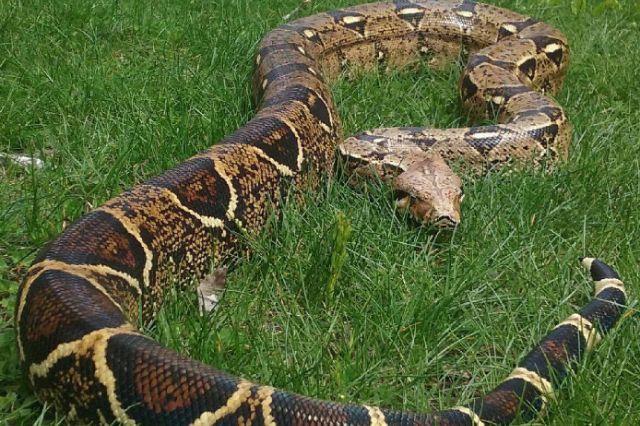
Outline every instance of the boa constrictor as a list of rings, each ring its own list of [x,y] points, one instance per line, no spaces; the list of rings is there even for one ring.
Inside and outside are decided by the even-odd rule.
[[[481,171],[513,160],[532,161],[566,157],[571,131],[561,107],[547,95],[559,89],[568,60],[567,40],[559,31],[546,24],[497,7],[466,1],[401,1],[363,5],[299,19],[273,30],[261,41],[256,58],[255,89],[261,103],[254,118],[228,138],[165,173],[130,189],[75,222],[39,253],[20,288],[15,316],[20,360],[37,395],[70,418],[93,423],[196,424],[267,424],[388,425],[505,423],[534,416],[553,394],[553,389],[590,347],[617,322],[625,302],[624,288],[616,272],[597,259],[583,260],[596,283],[596,298],[551,331],[491,393],[455,408],[430,414],[386,410],[372,406],[326,402],[251,383],[216,370],[166,348],[138,332],[135,324],[154,313],[168,283],[206,275],[213,261],[219,264],[239,247],[239,233],[259,231],[289,188],[309,185],[333,166],[335,147],[342,142],[340,123],[327,83],[352,65],[364,69],[381,64],[398,67],[422,57],[433,66],[470,54],[461,79],[462,101],[471,113],[497,115],[498,125],[442,130],[407,128],[374,130],[343,142],[339,150],[357,171],[391,177],[400,195],[397,205],[410,209],[419,220],[450,226],[459,220],[459,181],[446,165],[452,162]]]

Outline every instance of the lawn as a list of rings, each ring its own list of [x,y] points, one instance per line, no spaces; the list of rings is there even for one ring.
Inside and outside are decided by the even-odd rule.
[[[281,219],[272,221],[266,234],[249,242],[255,254],[230,273],[223,302],[214,314],[199,317],[195,292],[174,294],[147,331],[163,343],[217,367],[259,382],[322,398],[417,410],[444,409],[492,389],[546,331],[588,301],[593,288],[576,260],[581,255],[599,256],[615,266],[627,283],[632,313],[640,293],[640,87],[640,3],[632,0],[508,0],[495,2],[557,25],[570,39],[573,57],[564,88],[558,97],[575,127],[569,161],[550,172],[535,170],[495,173],[466,183],[462,225],[450,236],[435,236],[395,213],[390,189],[373,183],[364,189],[351,189],[340,171],[301,203],[288,203]],[[0,2],[0,153],[17,152],[43,159],[43,169],[0,164],[0,397],[0,424],[64,423],[64,418],[36,402],[18,368],[12,316],[17,286],[38,249],[79,216],[136,183],[179,163],[243,125],[255,113],[249,84],[255,48],[262,35],[292,13],[294,17],[355,3],[343,1],[260,0],[156,1],[150,6],[138,1],[6,0]],[[333,89],[347,133],[382,126],[417,125],[444,127],[468,125],[457,98],[458,64],[436,73],[423,67],[401,72],[374,72],[354,81],[341,80]],[[542,424],[640,424],[640,324],[637,316],[627,316],[561,389]]]

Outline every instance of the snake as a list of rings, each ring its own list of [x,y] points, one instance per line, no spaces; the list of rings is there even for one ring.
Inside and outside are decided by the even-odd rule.
[[[562,108],[551,96],[559,91],[569,60],[568,40],[559,30],[545,23],[496,6],[467,1],[400,1],[365,4],[292,20],[267,33],[257,48],[253,85],[258,107],[252,120],[218,143],[165,172],[131,188],[81,217],[41,250],[35,258],[19,288],[15,312],[19,359],[35,395],[72,421],[86,424],[223,425],[468,425],[501,424],[536,418],[549,405],[560,382],[577,367],[581,358],[613,328],[623,312],[626,299],[624,284],[614,269],[595,257],[582,260],[595,284],[595,298],[550,331],[492,391],[453,408],[429,413],[408,412],[361,404],[324,401],[241,379],[170,350],[141,333],[139,325],[156,313],[168,288],[205,275],[243,249],[243,235],[259,233],[292,191],[317,187],[341,157],[354,177],[373,176],[390,181],[396,191],[398,208],[408,210],[419,222],[447,228],[460,221],[461,181],[454,169],[481,173],[510,164],[541,164],[567,158],[572,129]],[[495,119],[495,124],[450,129],[390,128],[373,130],[345,139],[331,92],[331,83],[346,74],[382,68],[400,68],[423,63],[436,69],[454,61],[463,66],[459,87],[463,108],[473,117]]]

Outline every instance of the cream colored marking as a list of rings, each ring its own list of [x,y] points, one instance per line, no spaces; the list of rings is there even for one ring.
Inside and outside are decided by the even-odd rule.
[[[545,404],[548,400],[548,398],[553,399],[554,397],[554,391],[552,385],[549,381],[542,377],[537,373],[522,367],[516,367],[511,373],[505,380],[514,379],[521,379],[529,383],[535,387],[540,393],[543,401]]]
[[[331,128],[324,123],[323,122],[319,122],[319,124],[324,131],[328,133],[332,132],[331,131]]]
[[[544,47],[544,52],[548,53],[552,53],[558,50],[562,49],[562,47],[560,44],[554,43],[550,43]]]
[[[342,20],[343,22],[348,25],[363,21],[365,17],[361,16],[346,16],[342,18]]]
[[[338,148],[339,148],[341,154],[348,157],[359,160],[363,160],[366,159],[366,154],[362,155],[356,152],[351,152],[346,148],[344,144],[339,144]]]
[[[305,29],[303,32],[304,35],[308,38],[313,38],[315,36],[315,32],[309,29]]]
[[[330,110],[329,109],[328,105],[322,97],[317,94],[315,94],[324,104],[327,108],[330,123],[333,124],[333,118]],[[301,155],[303,156],[302,146],[298,137],[299,151],[298,166],[298,170],[300,170],[302,164],[302,160]],[[322,129],[328,133],[331,133],[331,127],[320,120],[318,123]],[[300,104],[313,116],[313,114],[309,107],[306,103],[300,101],[294,100],[293,102]],[[297,136],[298,134],[294,128],[292,124],[287,122],[287,124],[292,130]],[[279,120],[284,121],[283,118]]]
[[[330,127],[323,123],[321,123],[322,127],[329,133],[331,132],[331,126],[332,128],[334,125],[334,120],[332,112],[328,102],[323,98],[320,94],[316,93],[316,96],[322,101],[325,106],[327,110]]]
[[[477,133],[470,135],[475,139],[480,139],[491,138],[500,136],[500,133],[496,132],[483,132],[481,133]]]
[[[256,64],[259,65],[262,59],[260,54],[257,54],[256,57]]]
[[[207,411],[201,414],[199,418],[192,423],[193,426],[205,426],[212,425],[224,417],[237,411],[241,406],[251,395],[251,388],[253,385],[249,382],[242,380],[237,384],[237,389],[228,399],[225,405],[219,408],[214,412]]]
[[[136,239],[143,249],[145,256],[145,265],[143,269],[143,286],[147,288],[150,286],[150,272],[153,266],[153,261],[154,255],[141,237],[138,227],[119,211],[106,206],[102,206],[97,210],[106,212],[116,219],[125,229],[128,233]]]
[[[93,331],[85,335],[80,339],[73,341],[59,344],[56,348],[49,353],[45,359],[39,363],[34,363],[29,366],[29,376],[43,377],[47,375],[49,370],[61,359],[70,355],[75,354],[81,356],[86,354],[89,350],[94,348],[98,340],[107,338],[117,334],[140,334],[135,332],[135,328],[130,324],[126,324],[115,328],[105,328]]]
[[[246,145],[246,147],[255,152],[257,156],[266,160],[274,166],[275,166],[282,176],[292,176],[295,174],[289,167],[278,162],[263,151],[259,148],[251,145]]]
[[[93,284],[92,280],[82,274],[88,271],[103,275],[113,275],[126,281],[129,285],[135,289],[138,295],[142,294],[138,281],[133,277],[123,272],[114,269],[108,266],[100,264],[95,265],[87,264],[70,264],[65,262],[54,260],[44,260],[31,266],[30,270],[41,268],[37,273],[33,275],[25,282],[18,306],[17,319],[21,318],[22,313],[28,292],[31,285],[43,272],[50,270],[57,270],[70,273],[86,279]],[[100,290],[111,299],[111,297],[101,285],[98,285]],[[115,305],[119,305],[112,300]]]
[[[302,166],[301,155],[304,158],[304,153],[302,150],[302,144],[299,138],[296,137],[298,141],[298,145],[300,148],[298,151],[298,171]],[[331,127],[328,126],[321,121],[318,121],[318,123],[326,133],[331,133]],[[309,114],[313,116],[313,114],[309,108],[310,106],[301,101],[294,100],[293,102],[302,105],[309,113]],[[293,124],[289,123],[287,124],[297,136],[298,132],[293,129]],[[316,94],[318,97],[318,99],[322,99],[321,97]],[[283,119],[279,118],[279,120],[284,121]],[[328,114],[331,116],[331,113]]]
[[[367,410],[370,417],[370,426],[388,426],[383,412],[377,407],[375,407],[364,405]]]
[[[583,336],[585,340],[587,345],[586,350],[589,351],[603,339],[590,321],[580,315],[576,313],[571,315],[566,319],[560,323],[555,327],[556,329],[564,325],[571,325],[577,328]]]
[[[400,15],[409,15],[418,14],[423,11],[421,10],[423,9],[416,8],[412,8],[411,7],[402,9],[397,13]]]
[[[262,386],[257,390],[257,395],[261,403],[264,426],[276,426],[276,423],[271,411],[272,396],[276,389],[266,386]]]
[[[381,50],[380,49],[377,53],[378,60],[379,59],[383,59],[384,57],[384,52]]]
[[[377,138],[372,141],[375,143],[379,143],[377,144],[385,142],[387,140],[384,138]]]
[[[102,412],[100,411],[102,410],[98,410],[98,415],[100,420],[100,424],[107,426],[109,426],[111,423],[107,421]]]
[[[224,171],[224,169],[220,167],[216,158],[213,155],[209,157],[213,163],[214,169],[223,179],[227,185],[229,192],[230,196],[228,206],[227,205],[226,217],[230,220],[235,219],[235,211],[237,207],[237,194],[235,188],[231,179]]]
[[[621,291],[626,294],[623,282],[621,280],[613,278],[607,278],[594,282],[595,288],[595,295],[596,297],[604,290],[608,288],[615,288]]]
[[[106,351],[108,343],[108,339],[116,333],[114,333],[105,338],[97,340],[95,344],[93,359],[95,367],[95,377],[105,386],[107,395],[112,413],[118,422],[125,425],[133,425],[136,423],[127,416],[126,412],[122,407],[116,393],[116,379],[110,367],[107,362]]]
[[[263,90],[267,87],[269,82],[267,78],[263,79],[261,86]]]
[[[402,168],[406,168],[407,164],[411,164],[411,160],[410,155],[416,152],[411,152],[406,155],[399,158],[389,158],[385,159],[384,163],[390,166]],[[343,155],[348,156],[354,159],[369,161],[371,152],[367,152],[363,154],[356,152],[349,152],[342,143],[339,147],[340,150]],[[425,152],[420,150],[420,154]],[[406,163],[405,160],[409,160]],[[416,148],[418,150],[420,149]]]
[[[109,338],[115,335],[124,334],[134,334],[139,335],[131,324],[127,324],[123,326],[115,328],[106,328],[94,331],[73,342],[59,344],[47,357],[43,362],[31,364],[29,368],[29,374],[31,379],[35,376],[42,377],[46,376],[51,368],[61,359],[73,355],[80,357],[85,355],[90,351],[94,352],[92,358],[95,365],[95,377],[105,386],[112,413],[118,422],[123,424],[130,425],[136,424],[126,414],[125,410],[123,410],[117,398],[115,386],[115,378],[106,361],[106,349]]]
[[[502,28],[509,32],[513,34],[517,33],[518,31],[516,26],[512,24],[504,24],[503,23]]]
[[[505,99],[504,97],[500,96],[495,96],[492,98],[492,102],[495,104],[500,105],[504,103]]]
[[[224,224],[223,220],[218,218],[202,215],[196,212],[184,205],[182,203],[176,194],[171,191],[167,189],[163,189],[163,191],[171,200],[174,204],[187,213],[192,216],[196,218],[205,226],[211,228],[222,228]]]
[[[588,272],[590,272],[592,264],[595,259],[596,258],[590,258],[584,257],[586,258],[583,258],[582,262],[581,262],[584,268],[587,269]]]
[[[469,18],[473,17],[473,13],[469,11],[456,11],[456,14],[462,17]]]
[[[317,71],[313,68],[312,67],[308,67],[309,72],[315,76],[319,75],[318,74]]]
[[[423,53],[427,53],[429,52],[429,48],[426,46],[422,46],[420,49],[421,52]]]
[[[304,160],[304,153],[301,139],[299,134],[295,126],[288,120],[284,118],[279,118],[289,129],[293,134],[297,144],[298,155],[296,161],[297,170],[300,171]]]
[[[240,231],[245,232],[246,230],[245,226],[244,225],[240,219],[236,218],[232,220],[236,225]]]
[[[516,62],[517,67],[528,61],[532,59],[535,59],[535,56],[525,56],[521,58]]]
[[[89,271],[104,275],[112,275],[123,279],[135,289],[140,296],[141,290],[138,282],[134,278],[127,274],[116,270],[104,265],[96,265],[82,264],[76,265],[54,260],[45,260],[32,265],[28,271],[41,268],[38,272],[30,276],[24,283],[20,299],[18,302],[18,309],[16,315],[16,335],[20,337],[20,331],[19,324],[30,288],[33,282],[43,273],[50,270],[54,270],[67,272],[85,279],[91,283],[95,288],[103,293],[122,312],[121,307],[102,286],[93,280],[86,277],[83,273]],[[24,360],[24,354],[21,339],[17,338],[21,361]]]
[[[297,46],[297,50],[304,55],[306,55],[306,53],[305,49],[301,46]]]
[[[453,408],[452,409],[463,413],[470,417],[471,421],[474,426],[484,426],[484,423],[478,415],[469,408],[467,407],[462,406],[458,406]]]

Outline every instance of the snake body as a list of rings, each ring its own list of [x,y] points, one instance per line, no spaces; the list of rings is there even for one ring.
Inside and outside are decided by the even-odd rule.
[[[625,302],[624,288],[615,271],[596,259],[584,261],[597,285],[597,298],[550,332],[494,391],[465,405],[431,414],[392,411],[370,406],[321,401],[250,383],[178,354],[141,334],[134,324],[156,312],[168,284],[206,275],[213,261],[219,264],[240,248],[238,234],[258,232],[289,189],[313,184],[332,167],[337,144],[347,160],[405,171],[406,158],[432,150],[446,159],[482,170],[514,160],[531,161],[566,157],[571,131],[562,108],[546,94],[559,90],[568,61],[567,41],[559,31],[546,24],[500,8],[467,1],[401,1],[369,4],[306,17],[279,27],[264,37],[256,54],[255,91],[260,105],[254,118],[230,136],[178,166],[127,191],[79,219],[39,253],[20,287],[15,317],[20,360],[38,397],[77,421],[92,423],[197,424],[339,424],[388,425],[504,423],[533,417],[551,397],[553,389],[585,351],[615,324]],[[350,67],[402,66],[422,57],[434,66],[469,54],[460,82],[462,101],[471,113],[497,115],[498,125],[457,129],[386,129],[368,132],[343,143],[340,121],[327,83]]]

